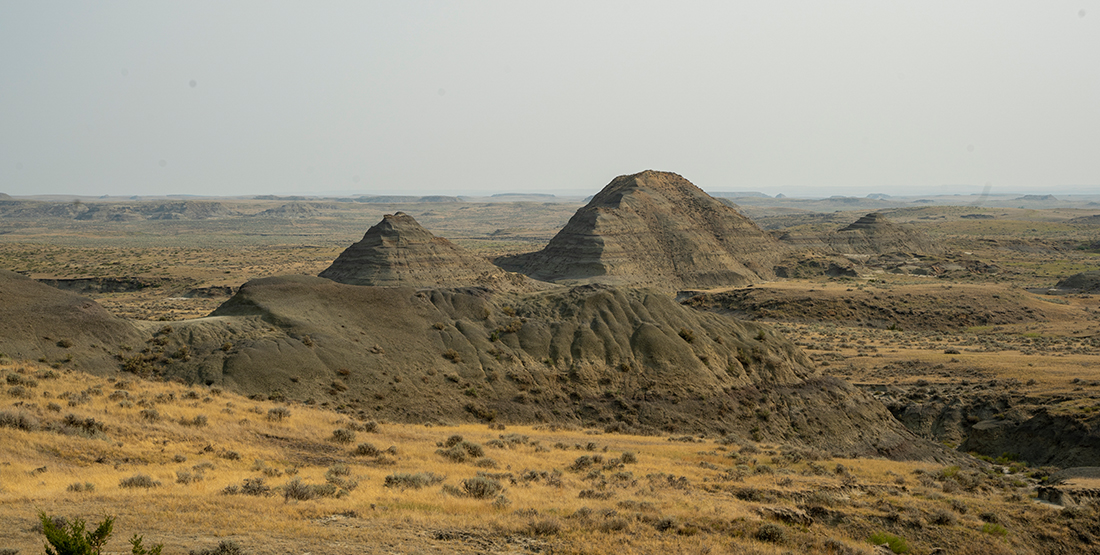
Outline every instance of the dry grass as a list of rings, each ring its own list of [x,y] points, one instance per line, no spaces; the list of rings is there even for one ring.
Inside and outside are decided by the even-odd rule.
[[[25,414],[41,423],[37,432],[0,427],[0,514],[7,524],[8,545],[30,552],[41,548],[41,536],[32,530],[38,510],[93,521],[107,514],[119,517],[108,550],[126,550],[125,539],[135,533],[165,544],[168,553],[211,547],[228,538],[256,552],[360,553],[367,547],[403,552],[533,551],[548,548],[561,553],[709,552],[783,553],[788,552],[869,551],[868,536],[879,530],[902,536],[919,552],[944,545],[961,554],[1034,550],[1036,539],[1028,525],[1054,518],[1055,511],[1029,501],[1027,487],[980,476],[977,489],[944,494],[938,465],[877,460],[814,460],[818,455],[782,446],[754,444],[743,447],[710,439],[606,435],[587,430],[511,426],[503,430],[477,425],[434,427],[380,423],[375,431],[342,415],[302,405],[290,406],[290,417],[269,421],[267,413],[278,406],[208,389],[140,381],[128,376],[108,380],[77,373],[52,374],[34,364],[0,363],[0,375],[16,374],[37,383],[24,398],[0,393],[0,412]],[[326,474],[348,491],[341,496],[298,501],[284,499],[281,488],[295,478],[310,485],[326,484]],[[761,506],[800,507],[816,517],[814,525],[779,523],[767,529]],[[1010,533],[990,550],[981,531],[978,507],[1001,514]],[[456,464],[438,453],[456,436],[481,447],[485,454]],[[481,474],[503,485],[502,494],[480,499],[462,495],[464,482]],[[442,482],[416,488],[385,487],[387,475],[429,473],[445,477]],[[101,433],[62,433],[45,429],[72,414],[71,422],[94,420],[104,427]],[[358,429],[356,442],[376,445],[379,456],[356,456],[356,445],[331,442],[335,429]],[[272,489],[270,496],[224,495],[224,488],[260,478]],[[138,474],[148,475],[158,487],[120,488],[119,482]],[[936,514],[960,505],[974,509],[941,526]],[[193,426],[197,416],[206,416],[206,426]]]

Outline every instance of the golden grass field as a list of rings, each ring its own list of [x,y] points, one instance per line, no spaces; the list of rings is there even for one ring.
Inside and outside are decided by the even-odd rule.
[[[118,517],[107,552],[128,552],[127,538],[140,533],[149,543],[164,543],[166,554],[212,548],[229,539],[249,553],[871,553],[871,536],[884,533],[905,539],[912,554],[943,547],[951,553],[1025,553],[1074,542],[1074,527],[1095,525],[1096,507],[1063,511],[1037,503],[1027,492],[1034,481],[1017,465],[1011,473],[882,460],[841,460],[781,445],[723,443],[719,437],[666,438],[603,434],[594,430],[472,425],[434,427],[377,423],[376,429],[333,412],[302,405],[253,400],[213,389],[144,381],[131,376],[97,377],[4,358],[0,368],[6,381],[0,396],[0,452],[0,513],[5,521],[4,546],[27,554],[40,551],[44,539],[35,529],[38,511],[98,523],[106,514]],[[313,485],[327,484],[326,473],[342,494],[305,500],[287,499],[284,487],[294,479]],[[457,463],[437,453],[443,443],[457,434],[483,454]],[[420,489],[385,487],[387,476],[430,472],[445,479]],[[503,488],[480,500],[462,495],[463,482],[481,473]],[[248,479],[262,479],[270,495],[224,494],[227,486],[243,486]],[[146,475],[156,486],[123,488],[120,481]],[[343,444],[335,440],[336,430],[350,430],[355,437]],[[356,455],[359,445],[369,443],[382,454]],[[792,517],[774,516],[776,507],[793,510]]]

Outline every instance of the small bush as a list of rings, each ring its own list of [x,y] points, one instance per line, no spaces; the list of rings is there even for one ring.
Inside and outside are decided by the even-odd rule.
[[[71,483],[67,488],[67,491],[79,493],[80,492],[93,492],[95,489],[95,484],[88,482],[80,483],[82,482]]]
[[[271,495],[271,488],[266,485],[263,477],[246,478],[241,486],[231,485],[222,490],[223,495],[239,495],[262,496],[267,496]]]
[[[205,427],[208,423],[208,418],[204,415],[196,415],[193,419],[188,419],[181,417],[179,423],[184,426],[199,427]]]
[[[637,463],[637,457],[635,453],[631,451],[627,451],[622,453],[620,460],[623,464],[633,464]]]
[[[387,476],[384,481],[384,486],[388,488],[411,489],[419,489],[440,483],[445,480],[445,476],[441,476],[430,472],[413,474],[407,473],[398,473]]]
[[[351,444],[356,438],[356,433],[349,429],[341,428],[333,431],[331,440],[337,443],[344,444]]]
[[[1006,528],[998,524],[994,523],[985,523],[980,530],[984,533],[999,536],[1005,536],[1009,533]]]
[[[939,526],[947,526],[954,525],[957,520],[953,514],[945,510],[939,510],[932,514],[929,520],[933,524]]]
[[[146,488],[146,489],[160,486],[161,482],[155,480],[150,476],[142,474],[137,474],[133,476],[122,480],[118,483],[120,488]]]
[[[204,476],[202,472],[193,472],[185,470],[180,470],[176,472],[176,482],[185,485],[204,480]]]
[[[876,532],[869,537],[869,542],[874,545],[887,545],[892,552],[897,554],[908,553],[910,549],[905,539],[886,532]]]
[[[360,443],[353,452],[353,454],[358,456],[377,457],[383,453],[371,443]]]
[[[241,547],[235,542],[231,540],[224,540],[218,544],[215,548],[199,550],[190,550],[188,555],[241,555],[242,553]]]
[[[559,521],[551,518],[531,522],[529,526],[530,533],[534,535],[544,536],[555,535],[559,533],[561,529],[561,525]]]
[[[24,431],[32,432],[39,429],[39,423],[37,419],[30,415],[21,412],[15,413],[5,411],[0,413],[0,428],[11,428]]]
[[[786,536],[786,530],[782,526],[772,523],[763,523],[754,534],[754,537],[758,540],[773,543],[778,543],[783,541]]]
[[[461,356],[456,350],[452,349],[448,349],[443,352],[442,356],[453,363],[457,364],[461,362]]]
[[[285,407],[276,407],[268,410],[266,417],[268,421],[276,422],[280,422],[290,417],[291,415],[290,411]]]
[[[159,420],[160,416],[159,411],[153,408],[148,408],[140,411],[140,416],[145,420],[151,422],[155,422]]]
[[[465,496],[477,499],[486,499],[496,496],[503,488],[499,481],[483,476],[477,476],[462,481],[462,490]]]

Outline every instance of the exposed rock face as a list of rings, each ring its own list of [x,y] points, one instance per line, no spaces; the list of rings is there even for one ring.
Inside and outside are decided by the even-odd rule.
[[[190,359],[148,363],[151,375],[229,387],[249,394],[279,391],[289,399],[321,399],[381,418],[415,422],[498,419],[507,422],[571,422],[614,430],[655,433],[700,432],[756,436],[814,446],[834,453],[933,459],[953,456],[908,432],[878,403],[843,381],[818,374],[801,350],[767,326],[741,322],[724,315],[690,309],[659,292],[588,285],[530,294],[496,294],[480,288],[420,290],[406,287],[354,287],[304,275],[252,280],[208,318],[173,323],[165,353],[187,345]]]
[[[507,269],[524,273],[538,280],[565,282],[595,282],[652,286],[668,289],[736,286],[772,278],[778,243],[736,210],[713,198],[679,175],[665,172],[646,171],[638,174],[617,177],[573,216],[565,227],[541,251],[496,259],[496,263]]]
[[[51,362],[67,361],[66,366],[94,372],[118,370],[118,363],[113,355],[124,345],[139,347],[143,338],[137,325],[129,321],[112,315],[92,300],[42,284],[24,276],[0,269],[0,351],[14,359],[45,359]]]
[[[330,267],[321,272],[319,276],[344,284],[378,286],[453,287],[482,285],[504,290],[521,289],[533,290],[534,286],[525,276],[509,274],[486,260],[470,253],[443,238],[435,236],[416,222],[414,218],[402,212],[383,216],[382,221],[369,229],[361,240],[342,252]]]

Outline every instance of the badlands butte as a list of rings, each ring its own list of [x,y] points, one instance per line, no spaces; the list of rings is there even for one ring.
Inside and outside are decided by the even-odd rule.
[[[894,200],[888,198],[803,200],[709,195],[677,174],[649,171],[616,178],[582,206],[522,194],[496,199],[369,197],[351,199],[265,198],[210,201],[68,201],[0,200],[4,271],[0,273],[0,349],[6,356],[105,376],[134,375],[327,408],[360,420],[439,424],[470,422],[582,426],[610,433],[716,437],[804,446],[837,456],[979,464],[969,454],[1063,467],[1095,466],[1100,459],[1100,388],[1096,310],[1100,205],[1047,198]],[[354,244],[340,243],[365,216],[386,210]]]

